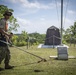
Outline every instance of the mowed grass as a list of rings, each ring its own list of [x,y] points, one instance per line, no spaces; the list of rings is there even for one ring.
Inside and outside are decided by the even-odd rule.
[[[57,49],[47,48],[43,49],[45,48],[38,49],[37,46],[33,46],[35,47],[31,47],[28,49],[25,48],[27,47],[18,47],[20,48],[27,51],[39,56],[44,58],[47,59],[47,62],[43,62],[43,61],[39,63],[38,62],[38,61],[42,60],[34,56],[20,50],[16,48],[12,47],[10,47],[11,55],[11,57],[10,64],[15,66],[14,69],[8,70],[6,70],[0,71],[0,75],[76,75],[76,59],[61,60],[58,60],[53,58],[49,58],[49,56],[56,56],[57,54]],[[71,45],[69,49],[68,47],[68,52],[69,56],[76,56],[76,47],[72,46]],[[4,67],[4,63],[2,61],[1,67]]]

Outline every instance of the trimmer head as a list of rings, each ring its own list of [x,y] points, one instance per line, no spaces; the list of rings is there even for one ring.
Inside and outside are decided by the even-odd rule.
[[[48,61],[45,59],[43,59],[41,60],[37,62],[39,63],[43,61],[44,62]]]

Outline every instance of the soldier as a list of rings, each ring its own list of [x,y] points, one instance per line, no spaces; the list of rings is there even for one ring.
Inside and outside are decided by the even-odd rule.
[[[10,36],[12,35],[8,34],[7,30],[8,32],[8,23],[7,22],[10,17],[11,15],[12,17],[12,13],[8,11],[7,11],[2,15],[5,17],[0,20],[0,38],[1,42],[0,40],[0,65],[3,59],[6,59],[4,60],[5,68],[6,69],[12,69],[14,66],[9,65],[10,56],[10,52],[9,47],[8,45],[2,42],[1,41],[3,41],[7,42],[7,40],[6,35],[8,37],[12,37]],[[4,69],[2,68],[0,68],[0,71]]]

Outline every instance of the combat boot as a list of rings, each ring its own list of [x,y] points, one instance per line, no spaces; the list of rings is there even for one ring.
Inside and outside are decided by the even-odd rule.
[[[1,71],[5,69],[0,67],[0,71]]]
[[[5,64],[5,69],[13,69],[15,67],[10,65],[8,65],[10,64]]]

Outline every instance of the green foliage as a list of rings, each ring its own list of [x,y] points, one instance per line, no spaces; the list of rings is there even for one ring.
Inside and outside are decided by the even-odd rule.
[[[16,43],[16,46],[25,46],[27,43],[24,41],[20,41]]]
[[[8,9],[8,7],[3,5],[0,5],[0,19],[4,17],[3,16],[4,12],[8,10],[12,12],[14,11],[12,9]]]
[[[17,20],[18,19],[14,18],[13,14],[10,18],[9,23],[10,24],[9,28],[9,32],[16,31],[17,31],[17,29],[19,26],[18,22],[17,24]],[[4,15],[3,17],[4,12],[8,10],[9,11],[14,12],[14,10],[13,9],[9,9],[8,7],[4,5],[0,5],[0,19],[4,17]]]
[[[12,43],[15,45],[17,45],[17,42],[18,36],[14,35],[12,38]]]
[[[74,22],[74,25],[70,26],[72,36],[76,36],[76,22]]]
[[[21,41],[19,42],[23,41],[27,41],[26,40],[28,36],[26,31],[22,31],[21,35],[18,36],[18,42]]]
[[[27,32],[23,31],[22,31],[21,35],[15,35],[12,37],[12,41],[14,45],[19,46],[23,46],[27,45],[26,38],[27,40]]]
[[[40,43],[44,43],[45,37],[47,35],[43,34],[40,34],[35,32],[35,33],[28,34],[29,36],[30,38],[31,36],[30,42],[39,44]]]
[[[76,41],[76,22],[74,22],[74,25],[72,25],[67,29],[64,31],[63,39],[68,43],[73,43],[73,45]]]
[[[28,44],[28,42],[30,46],[35,45],[37,45],[44,42],[43,38],[44,40],[45,38],[45,34],[33,33],[29,34],[28,35],[26,31],[21,31],[23,32],[19,35],[15,35],[12,37],[12,41],[14,45],[19,46],[24,46]]]
[[[62,42],[63,44],[67,44],[66,40],[63,40]]]
[[[63,40],[67,42],[68,44],[70,41],[70,34],[69,34],[65,32],[65,34],[63,36]]]
[[[15,16],[11,16],[9,22],[10,25],[9,28],[10,33],[12,31],[17,31],[17,29],[19,26],[18,22],[17,24],[17,19],[13,17]]]
[[[22,40],[19,40],[19,36],[15,35],[14,37],[13,35],[12,41],[14,45],[19,46],[25,46],[27,44],[26,41]]]

